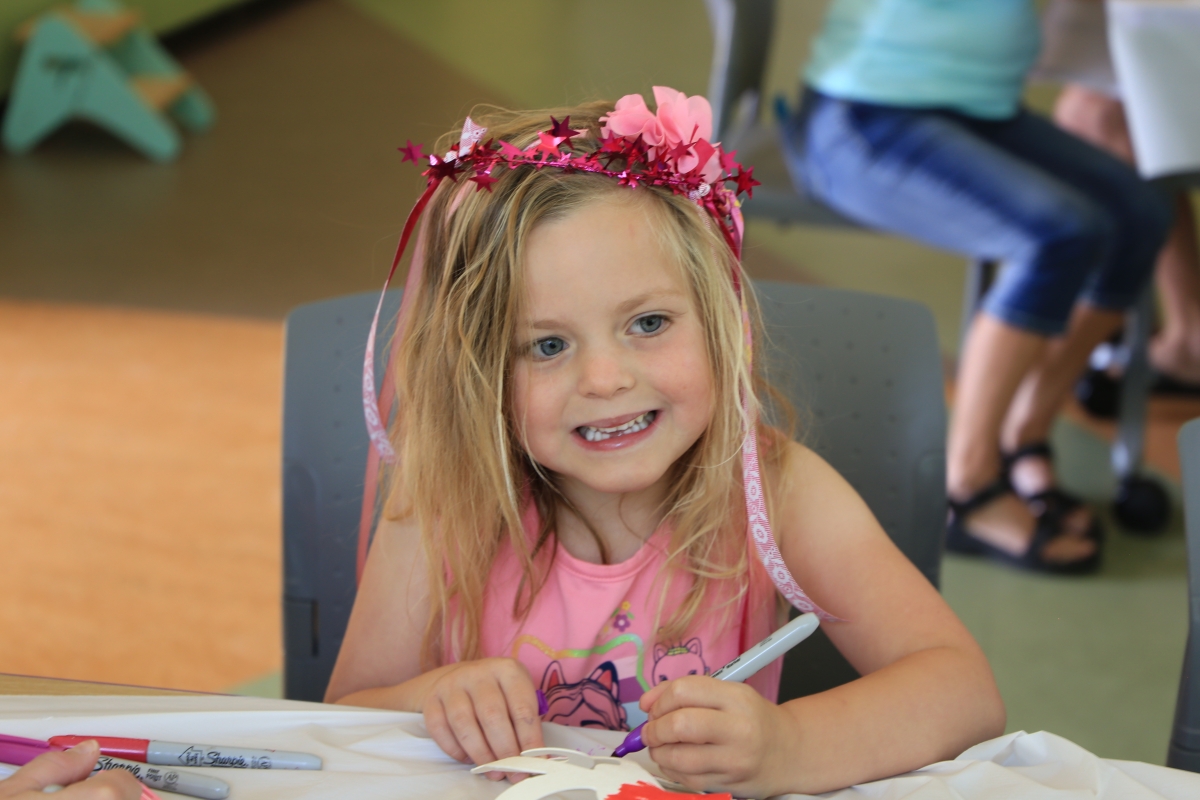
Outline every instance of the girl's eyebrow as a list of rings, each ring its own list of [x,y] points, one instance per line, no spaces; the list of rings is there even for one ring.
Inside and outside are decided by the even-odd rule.
[[[673,288],[655,288],[631,298],[619,304],[615,310],[619,313],[626,313],[646,303],[651,300],[670,299],[685,297],[685,294]]]
[[[627,313],[653,300],[660,300],[682,298],[686,298],[686,294],[673,288],[656,288],[640,294],[621,302],[614,311],[619,314]],[[530,329],[553,330],[565,327],[566,323],[558,319],[540,319],[531,323]]]

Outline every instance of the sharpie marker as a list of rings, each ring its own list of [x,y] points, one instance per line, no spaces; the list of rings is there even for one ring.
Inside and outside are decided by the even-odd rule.
[[[225,747],[210,745],[178,743],[119,737],[56,736],[49,739],[51,746],[70,747],[92,738],[98,742],[102,754],[155,765],[252,769],[321,770],[322,759],[315,755],[297,752]]]
[[[719,680],[733,682],[743,682],[810,636],[819,627],[819,620],[814,613],[806,613],[798,617],[716,671],[710,676]],[[613,757],[622,757],[645,748],[641,736],[644,723],[635,728],[613,752]]]
[[[143,784],[153,788],[187,795],[208,800],[223,800],[228,797],[230,790],[229,783],[208,776],[168,769],[164,769],[108,756],[102,754],[92,771],[93,775],[99,772],[116,769],[128,771]],[[52,745],[41,740],[4,735],[0,735],[0,762],[22,766],[43,753],[65,749],[60,745]]]

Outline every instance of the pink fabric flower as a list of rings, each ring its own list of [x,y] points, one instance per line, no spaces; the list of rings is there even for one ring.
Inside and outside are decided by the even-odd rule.
[[[683,143],[690,144],[699,139],[709,140],[712,135],[712,116],[711,107],[707,99],[700,95],[689,97],[684,93],[667,87],[653,86],[657,109],[657,115],[662,124],[667,143],[673,146]]]
[[[631,138],[641,136],[643,141],[650,149],[649,157],[665,159],[678,174],[687,174],[701,166],[700,173],[705,182],[711,183],[721,178],[722,168],[719,153],[709,141],[712,134],[712,113],[710,103],[702,96],[688,96],[684,93],[667,87],[655,86],[653,90],[657,106],[656,113],[650,112],[642,96],[637,94],[626,95],[618,100],[613,111],[601,118],[601,135],[613,135]]]
[[[614,110],[600,120],[604,124],[601,129],[602,136],[611,133],[622,137],[635,138],[640,134],[646,144],[653,147],[663,143],[663,127],[658,118],[648,110],[643,97],[638,94],[630,94],[621,98],[616,102]]]

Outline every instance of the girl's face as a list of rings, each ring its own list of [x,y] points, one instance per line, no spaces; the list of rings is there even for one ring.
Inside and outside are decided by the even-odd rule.
[[[698,440],[712,419],[713,389],[702,324],[681,271],[665,254],[650,229],[655,219],[638,199],[615,194],[584,206],[564,218],[539,225],[527,240],[525,270],[527,318],[517,333],[517,358],[513,383],[515,420],[534,461],[561,476],[568,494],[574,485],[605,493],[643,492],[664,480],[669,467]]]

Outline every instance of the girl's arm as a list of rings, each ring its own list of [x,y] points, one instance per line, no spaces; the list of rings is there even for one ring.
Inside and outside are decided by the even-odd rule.
[[[814,452],[793,443],[787,471],[781,476],[773,526],[782,554],[797,581],[818,605],[846,621],[822,623],[827,635],[864,678],[826,692],[773,706],[745,687],[689,677],[668,682],[644,697],[653,721],[642,734],[659,766],[693,788],[721,788],[754,797],[787,792],[819,793],[904,772],[959,755],[967,747],[1002,733],[1006,715],[989,666],[976,642],[933,587],[892,543],[854,490]]]
[[[385,519],[380,522],[368,557],[342,645],[325,696],[325,701],[406,711],[421,711],[422,690],[437,670],[422,676],[420,656],[421,644],[429,614],[428,589],[419,528],[411,519],[399,521]]]
[[[422,713],[430,735],[447,754],[463,762],[486,763],[544,745],[534,685],[526,669],[513,659],[493,658],[449,664],[421,673],[420,649],[430,611],[426,573],[419,529],[413,522],[384,520],[377,529],[339,655],[326,694],[325,701]],[[504,773],[490,773],[492,779],[502,778]]]

